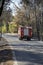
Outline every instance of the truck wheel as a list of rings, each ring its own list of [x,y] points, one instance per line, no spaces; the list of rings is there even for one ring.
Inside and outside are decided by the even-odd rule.
[[[19,40],[23,40],[24,39],[20,37]]]
[[[31,39],[32,38],[28,38],[26,39],[30,41]]]

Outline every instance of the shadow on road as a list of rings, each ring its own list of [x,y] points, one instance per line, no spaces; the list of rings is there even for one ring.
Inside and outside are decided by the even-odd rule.
[[[3,49],[5,50],[0,50],[0,63],[5,62],[11,60],[12,60],[12,53],[10,49],[6,50],[8,49]]]
[[[19,61],[24,62],[36,63],[42,65],[43,65],[43,53],[37,53],[26,51],[14,50],[12,51],[16,53],[15,54],[17,61],[21,62]],[[14,59],[13,58],[13,60],[14,60]]]
[[[14,60],[15,60],[15,56],[16,56],[16,60],[20,62],[20,61],[23,62],[25,62],[36,63],[42,65],[43,65],[43,53],[38,53],[27,51],[15,50],[11,50],[15,53],[14,56],[15,54],[14,59],[12,59],[12,54],[10,49],[7,50],[6,48],[5,50],[1,50],[0,53],[0,63],[5,62],[11,60],[15,61]]]

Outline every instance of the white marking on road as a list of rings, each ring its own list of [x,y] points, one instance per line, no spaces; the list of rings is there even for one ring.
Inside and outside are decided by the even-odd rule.
[[[12,51],[13,56],[13,60],[14,58],[15,60],[13,64],[14,65],[18,65],[15,54],[16,53]],[[11,49],[15,49],[11,46],[10,45],[10,44],[9,40],[12,41],[9,39],[5,38],[8,42],[9,45]],[[14,57],[15,55],[15,59]]]
[[[15,60],[13,64],[14,65],[18,65],[16,58],[15,52],[12,51],[13,56],[13,60],[14,58]],[[11,49],[15,49],[11,46],[10,47]],[[15,59],[14,57],[15,55]],[[10,43],[9,44],[10,46]]]
[[[14,62],[13,65],[18,65],[17,60],[16,60],[16,56],[15,56],[15,60]],[[12,52],[13,53],[13,57],[15,55],[15,52]],[[14,57],[13,58],[14,58]]]

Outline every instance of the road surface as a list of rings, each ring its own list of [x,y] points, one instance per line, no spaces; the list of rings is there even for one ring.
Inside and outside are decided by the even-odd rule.
[[[43,65],[43,42],[39,41],[35,41],[33,40],[29,41],[23,40],[22,41],[18,39],[18,36],[16,36],[4,34],[3,37],[6,38],[9,43],[8,43],[11,49],[12,49],[13,57],[14,64],[12,65]]]

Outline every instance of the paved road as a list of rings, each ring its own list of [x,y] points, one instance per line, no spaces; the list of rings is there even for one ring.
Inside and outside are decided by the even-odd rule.
[[[5,37],[9,43],[10,46],[12,50],[13,55],[14,65],[43,65],[43,42],[39,41],[33,41],[35,40],[27,41],[26,40],[20,41],[17,36],[7,35],[6,34],[2,36]]]

